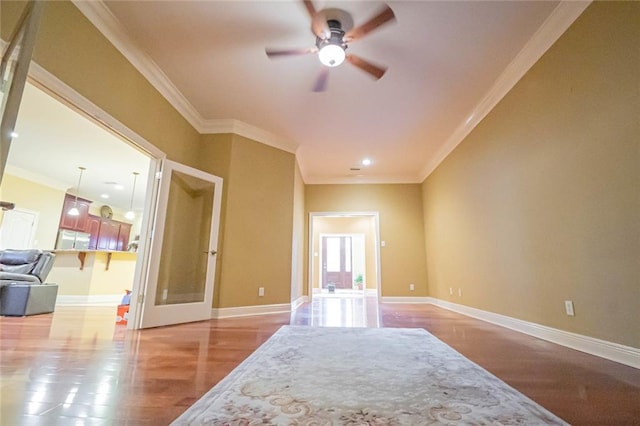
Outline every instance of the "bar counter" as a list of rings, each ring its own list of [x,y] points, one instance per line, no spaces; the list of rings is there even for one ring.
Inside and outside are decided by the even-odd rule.
[[[75,304],[90,303],[102,304],[107,301],[116,301],[128,290],[132,288],[137,257],[137,253],[125,251],[79,250],[52,250],[57,255],[52,269],[46,281],[59,284],[59,297],[64,304]]]

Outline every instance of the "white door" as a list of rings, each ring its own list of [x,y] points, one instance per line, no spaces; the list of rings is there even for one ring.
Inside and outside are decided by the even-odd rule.
[[[153,236],[151,246],[149,268],[143,299],[140,327],[144,328],[210,319],[211,315],[222,191],[222,178],[207,173],[169,160],[165,160],[162,170]]]
[[[0,249],[27,249],[34,248],[34,242],[37,226],[39,214],[33,211],[21,209],[5,210],[0,229]]]

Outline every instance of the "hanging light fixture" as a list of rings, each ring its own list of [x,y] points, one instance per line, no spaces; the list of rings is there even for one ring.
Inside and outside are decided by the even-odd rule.
[[[137,172],[133,172],[134,177],[132,190],[131,194],[130,205],[130,209],[125,214],[125,218],[129,220],[131,220],[135,219],[135,214],[133,210],[133,201],[136,184],[137,177],[139,173]]]
[[[68,215],[73,216],[79,216],[80,213],[78,207],[78,196],[81,182],[84,170],[86,170],[86,168],[81,166],[77,168],[81,171],[80,172],[78,182],[76,189],[75,200],[74,205],[67,213]]]

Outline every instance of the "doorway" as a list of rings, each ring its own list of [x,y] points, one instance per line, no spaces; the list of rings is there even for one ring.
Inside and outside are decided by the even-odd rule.
[[[114,333],[123,326],[115,326],[116,309],[128,290],[135,292],[142,287],[146,276],[149,239],[157,194],[156,172],[160,169],[163,153],[34,63],[32,63],[16,125],[17,136],[9,153],[6,171],[0,190],[4,198],[15,202],[17,209],[25,208],[39,214],[38,223],[27,247],[56,252],[56,262],[46,281],[59,284],[57,304],[72,306],[109,306],[114,311]],[[122,244],[108,250],[90,249],[80,254],[58,247],[60,222],[66,210],[63,206],[70,194],[74,198],[76,194],[82,199],[90,199],[92,205],[87,213],[92,224],[105,224],[105,234],[114,229],[113,225],[121,225],[115,233]],[[78,179],[79,166],[85,167],[81,183]],[[112,176],[101,174],[106,169]],[[86,230],[76,231],[90,233],[88,225]],[[131,305],[131,314],[136,311]]]
[[[0,250],[8,248],[19,249],[28,249],[33,247],[35,243],[35,230],[37,230],[39,214],[38,212],[26,209],[14,208],[15,209],[5,211],[2,217],[0,225]]]
[[[309,292],[310,300],[314,297],[378,297],[380,285],[379,254],[377,241],[379,241],[378,216],[376,212],[342,212],[338,213],[310,213]]]
[[[330,235],[322,235],[321,239],[322,269],[321,289],[331,292],[335,292],[335,290],[349,290],[353,289],[353,269],[352,236]]]

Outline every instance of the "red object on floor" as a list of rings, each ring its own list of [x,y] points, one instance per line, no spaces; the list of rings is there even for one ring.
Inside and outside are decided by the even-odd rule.
[[[121,324],[125,325],[128,323],[129,309],[130,305],[118,305],[117,309],[116,324]]]

